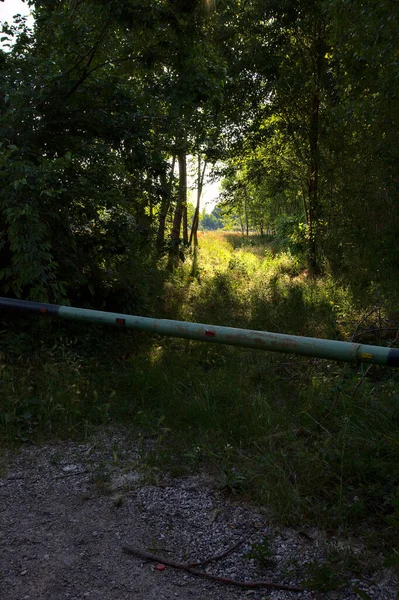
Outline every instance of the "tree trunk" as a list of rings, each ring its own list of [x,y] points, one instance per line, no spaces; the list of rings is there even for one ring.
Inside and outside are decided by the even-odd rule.
[[[244,223],[242,218],[241,205],[239,208],[239,219],[240,225],[242,236],[244,236]]]
[[[322,30],[322,24],[319,22],[316,26],[314,49],[316,67],[315,78],[315,87],[311,97],[311,109],[309,135],[309,174],[307,195],[308,197],[308,237],[307,256],[309,275],[316,276],[319,271],[319,267],[317,257],[317,243],[318,239],[317,225],[319,217],[318,185],[320,161],[319,160],[319,132],[320,110],[320,93],[323,65],[323,52],[324,42]]]
[[[310,276],[314,276],[318,273],[317,250],[317,234],[316,230],[318,213],[318,177],[319,171],[318,148],[319,103],[319,92],[315,91],[312,95],[312,108],[310,126],[310,169],[308,187],[308,245],[307,252],[308,268]]]
[[[248,214],[247,211],[247,193],[245,189],[244,191],[244,216],[245,220],[246,236],[248,239],[249,235]]]
[[[204,162],[203,168],[201,173],[201,161],[200,154],[198,154],[198,166],[197,175],[198,179],[197,188],[197,201],[192,224],[190,235],[189,245],[191,246],[194,239],[194,246],[198,246],[198,234],[197,236],[199,221],[200,205],[200,201],[202,192],[205,173],[207,164],[206,159]]]
[[[162,252],[164,248],[165,240],[165,228],[166,220],[170,205],[171,201],[172,193],[172,189],[175,165],[176,157],[174,154],[172,161],[171,170],[170,175],[169,182],[167,182],[166,173],[162,175],[161,181],[162,185],[162,196],[160,212],[159,219],[159,223],[156,241],[156,247],[158,252]]]
[[[187,206],[187,202],[185,202],[183,208],[183,213],[182,217],[183,223],[183,243],[186,248],[188,245],[188,225]]]
[[[149,207],[149,212],[150,222],[151,226],[153,222],[153,212],[154,214],[153,199],[152,194],[150,194]]]
[[[177,202],[174,214],[171,237],[171,243],[169,255],[168,268],[172,269],[176,267],[178,263],[180,247],[180,234],[183,212],[183,210],[187,200],[187,185],[186,162],[186,154],[178,154],[179,172],[179,185]]]

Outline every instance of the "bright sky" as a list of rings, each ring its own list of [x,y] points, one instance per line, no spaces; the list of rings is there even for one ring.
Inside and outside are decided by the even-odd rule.
[[[204,207],[207,213],[211,213],[215,207],[219,192],[220,181],[219,180],[212,183],[208,182],[210,167],[208,166],[206,170],[203,189],[200,204],[201,212]],[[188,176],[188,185],[189,191],[188,198],[195,206],[197,198],[196,179],[197,161],[197,157],[188,156],[187,166]],[[177,177],[177,166],[174,173]]]
[[[205,182],[201,198],[201,212],[204,207],[206,211],[209,214],[215,207],[219,192],[219,186],[220,182],[218,181],[213,183],[207,183]],[[193,189],[191,192],[191,200],[195,205],[197,196],[197,190]],[[189,181],[190,187],[194,184]]]
[[[7,22],[11,23],[13,20],[13,16],[17,14],[25,15],[29,15],[30,11],[29,5],[21,0],[0,0],[0,22]],[[201,210],[204,206],[207,212],[211,212],[215,206],[215,202],[218,196],[219,182],[215,182],[213,183],[205,183],[201,200]],[[28,19],[28,26],[33,26],[33,18]],[[196,198],[196,189],[193,192],[193,198]]]
[[[0,21],[3,22],[8,21],[10,24],[13,20],[13,16],[17,14],[26,15],[30,14],[30,9],[28,5],[20,0],[4,0],[0,2]],[[33,25],[33,19],[28,20],[28,25]]]
[[[216,203],[219,193],[219,186],[221,182],[217,181],[213,183],[209,183],[204,186],[204,190],[203,195],[201,201],[201,208],[205,206],[206,212],[210,213],[215,207]]]

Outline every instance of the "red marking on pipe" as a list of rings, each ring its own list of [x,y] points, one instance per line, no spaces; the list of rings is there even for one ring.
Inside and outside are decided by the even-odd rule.
[[[216,335],[214,331],[208,330],[206,330],[205,333],[206,336],[213,337]]]
[[[40,313],[46,313],[47,311],[47,309],[45,308],[40,308]]]
[[[121,318],[116,318],[116,323],[120,325],[125,325],[125,319]]]

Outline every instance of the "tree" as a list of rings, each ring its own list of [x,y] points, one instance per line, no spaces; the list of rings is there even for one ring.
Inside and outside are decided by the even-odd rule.
[[[399,124],[399,112],[396,100],[398,92],[396,41],[399,28],[399,14],[393,3],[387,0],[366,5],[358,0],[354,2],[330,2],[327,7],[331,25],[331,48],[328,59],[329,69],[335,73],[335,102],[332,108],[328,124],[331,132],[328,159],[328,169],[331,180],[329,188],[330,201],[325,211],[329,224],[325,239],[325,251],[334,272],[342,271],[356,285],[369,286],[394,281],[399,262],[397,233],[398,229],[398,185],[397,170],[399,155],[395,140]],[[351,24],[341,29],[344,22]]]
[[[62,299],[103,284],[107,286],[111,266],[122,260],[128,246],[139,246],[150,221],[145,209],[159,199],[157,182],[168,167],[165,157],[159,149],[159,141],[165,139],[164,104],[162,98],[156,102],[147,86],[145,61],[133,54],[135,37],[131,34],[120,35],[111,5],[99,10],[90,3],[65,2],[61,4],[37,4],[35,34],[4,27],[6,35],[18,34],[16,42],[10,54],[2,54],[3,86],[6,100],[1,117],[2,134],[8,145],[2,148],[3,187],[1,194],[3,244],[0,259],[5,291],[37,299]]]
[[[198,246],[198,234],[197,236],[199,222],[200,210],[200,202],[204,183],[204,179],[207,165],[207,161],[205,159],[201,167],[201,156],[198,152],[197,176],[197,189],[196,204],[192,224],[189,243],[190,245],[194,242],[194,246]]]
[[[223,222],[221,217],[216,207],[210,214],[205,212],[205,208],[200,217],[200,226],[201,230],[210,230],[212,231],[223,228]]]
[[[61,2],[34,2],[36,19],[34,33],[27,31],[22,20],[2,32],[16,41],[10,53],[0,53],[1,94],[0,125],[3,142],[0,152],[2,187],[0,194],[0,274],[6,293],[37,299],[105,298],[118,280],[128,290],[134,288],[119,275],[129,259],[143,264],[143,255],[157,257],[169,246],[171,267],[177,265],[182,243],[188,243],[186,156],[201,156],[197,171],[199,202],[205,166],[225,162],[224,206],[240,220],[243,233],[289,223],[306,249],[309,272],[315,274],[323,265],[336,272],[342,267],[370,281],[369,272],[390,274],[398,266],[397,151],[396,138],[399,117],[397,105],[396,48],[398,17],[388,0],[365,7],[361,1],[316,0],[277,2],[222,0],[210,12],[201,1],[167,0],[65,0]],[[191,241],[195,242],[200,210],[198,202],[191,230]],[[174,176],[175,163],[179,164],[179,177]]]

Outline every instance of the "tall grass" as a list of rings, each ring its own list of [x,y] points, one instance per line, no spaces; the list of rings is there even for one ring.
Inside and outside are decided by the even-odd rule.
[[[374,367],[366,373],[364,367],[174,339],[167,339],[73,323],[20,324],[15,319],[3,333],[1,374],[2,384],[0,430],[3,443],[36,442],[50,437],[89,436],[94,426],[121,423],[154,438],[157,467],[181,474],[208,468],[227,494],[242,494],[266,506],[273,518],[284,524],[316,525],[334,530],[377,530],[379,546],[395,546],[399,528],[399,415],[398,376],[396,371]],[[269,240],[216,233],[202,235],[197,255],[188,259],[164,284],[162,313],[157,316],[312,336],[349,340],[363,316],[358,304],[344,286],[328,277],[311,281],[296,258],[287,251],[275,253]]]

